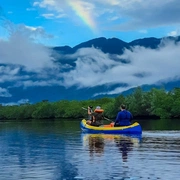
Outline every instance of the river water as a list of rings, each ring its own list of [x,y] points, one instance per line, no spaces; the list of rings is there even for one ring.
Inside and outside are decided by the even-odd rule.
[[[142,124],[143,132],[142,136],[109,135],[97,134],[82,134],[80,128],[80,121],[70,121],[54,120],[50,121],[40,120],[34,120],[32,121],[8,121],[0,122],[0,180],[30,180],[34,179],[39,180],[89,180],[108,180],[112,179],[125,180],[145,180],[150,179],[175,180],[179,180],[180,160],[180,120],[173,120],[139,121]]]

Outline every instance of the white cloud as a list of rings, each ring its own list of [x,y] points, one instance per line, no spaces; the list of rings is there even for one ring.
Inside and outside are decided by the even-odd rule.
[[[54,0],[48,1],[50,0],[42,0],[42,1],[34,3],[34,6],[46,9],[51,12],[62,13],[66,14],[72,19],[74,18],[73,13],[80,14],[81,12],[81,17],[88,17],[94,20],[94,24],[102,23],[102,17],[104,22],[110,30],[117,30],[126,31],[143,29],[152,28],[162,27],[172,25],[177,26],[180,24],[179,20],[180,12],[180,0],[169,0],[157,1],[156,3],[152,3],[152,0],[128,0],[130,1],[124,0],[80,0],[82,1],[76,0],[70,0],[64,1]],[[119,20],[119,24],[113,27],[106,23],[106,20],[113,19]],[[104,29],[105,27],[100,26]],[[74,12],[71,10],[75,10]],[[97,25],[99,28],[101,27]]]
[[[93,48],[83,48],[79,50],[78,49],[77,53],[72,56],[72,57],[77,58],[76,65],[76,69],[73,70],[68,73],[64,73],[63,75],[65,79],[64,84],[66,86],[70,86],[78,84],[81,87],[91,87],[99,85],[104,84],[104,79],[105,81],[109,81],[107,79],[105,80],[104,77],[105,74],[112,66],[117,65],[117,62],[116,62],[111,59],[110,59],[108,54],[105,54],[101,51],[97,49]],[[113,81],[111,77],[111,82]]]
[[[13,28],[15,27],[10,27],[10,36],[8,40],[1,40],[0,43],[0,57],[1,55],[0,63],[5,64],[16,65],[20,65],[25,67],[27,71],[38,71],[44,68],[50,68],[54,67],[54,65],[52,61],[54,59],[51,57],[51,53],[50,49],[40,44],[38,44],[33,41],[35,36],[36,37],[40,36],[43,37],[48,37],[48,36],[43,29],[44,28],[38,27],[33,27],[21,25],[17,26],[19,27]]]
[[[45,17],[47,19],[52,19],[56,16],[54,14],[50,13],[46,14],[42,14],[41,16]]]
[[[169,0],[159,1],[153,4],[151,0],[140,0],[138,1],[124,1],[119,4],[119,11],[117,8],[116,11],[125,19],[124,23],[120,23],[119,25],[115,26],[114,27],[115,30],[124,30],[122,31],[128,30],[132,30],[146,28],[153,28],[162,27],[166,26],[173,25],[177,26],[179,24],[178,15],[180,15],[180,2],[177,0]]]
[[[24,87],[31,86],[45,86],[52,85],[54,81],[50,82],[51,81],[46,80],[54,75],[52,74],[55,73],[58,75],[58,68],[54,61],[55,60],[52,56],[52,49],[45,46],[36,42],[38,38],[51,38],[51,36],[47,34],[43,28],[39,26],[38,27],[23,25],[18,25],[16,26],[10,22],[6,22],[6,26],[5,26],[9,33],[9,38],[6,40],[2,39],[0,42],[0,73],[1,76],[0,83],[11,83],[7,86],[11,87],[15,87],[24,86]],[[32,78],[35,79],[40,79],[35,82],[31,83]],[[4,92],[4,95],[7,95],[7,93]]]
[[[63,14],[56,15],[52,13],[47,13],[49,14],[42,14],[41,16],[46,18],[47,19],[57,19],[62,18],[66,16],[67,15]]]
[[[57,80],[56,81],[56,76],[55,74],[54,79],[50,79],[50,77],[47,77],[47,79],[35,80],[34,81],[29,79],[30,80],[25,80],[20,82],[15,85],[16,87],[23,86],[25,88],[38,86],[39,87],[52,86],[61,85],[63,86],[62,82]]]
[[[138,46],[132,48],[132,50],[125,50],[123,54],[118,59],[125,59],[130,61],[130,63],[125,64],[119,61],[115,61],[107,54],[105,54],[99,50],[92,48],[88,48],[80,49],[73,57],[77,57],[76,68],[67,73],[63,73],[64,81],[64,85],[67,86],[77,85],[80,87],[92,87],[100,85],[123,83],[123,84],[127,84],[127,87],[121,87],[106,93],[110,94],[115,93],[119,93],[130,88],[139,86],[145,84],[156,84],[160,81],[166,81],[170,79],[180,78],[179,68],[180,69],[179,63],[180,51],[179,52],[180,45],[170,41],[168,42],[164,41],[158,49],[155,50]]]
[[[114,16],[109,18],[108,19],[108,20],[113,21],[117,20],[118,19],[120,18],[118,16]]]
[[[17,74],[18,74],[18,73],[20,69],[19,67],[15,67],[5,66],[0,66],[0,74],[3,75],[1,74],[13,75],[13,76]]]
[[[31,31],[35,31],[39,29],[44,29],[41,27],[36,27],[30,26],[24,25],[26,26],[22,26],[21,28],[25,28]]]
[[[0,87],[0,97],[11,97],[12,96],[7,89],[3,88]]]
[[[52,67],[53,65],[52,61],[51,54],[50,50],[42,45],[30,42],[24,37],[19,34],[16,34],[16,36],[12,36],[9,40],[10,41],[1,41],[0,44],[0,54],[1,56],[0,63],[8,64],[12,64],[21,65],[25,67],[27,71],[35,71],[41,69],[45,67]]]
[[[38,2],[34,3],[35,8],[36,7],[39,7],[45,9],[51,13],[45,13],[48,14],[57,14],[55,15],[56,19],[57,17],[61,18],[66,16],[68,18],[74,23],[78,24],[80,22],[76,20],[78,16],[83,22],[89,26],[96,32],[96,24],[94,18],[98,13],[97,12],[99,11],[95,11],[96,7],[95,8],[95,4],[90,1],[69,0],[65,1],[51,0],[52,1],[44,0],[40,1],[42,2],[36,3]],[[46,16],[45,18],[47,18]]]
[[[7,65],[5,66],[1,65],[0,68],[0,74],[1,78],[0,79],[0,83],[10,83],[8,82],[15,84],[13,83],[18,83],[22,81],[24,81],[30,78],[31,78],[31,76],[26,74],[27,75],[20,75],[20,67],[17,65]]]
[[[138,31],[141,33],[146,34],[149,32],[147,30],[143,29]]]
[[[40,2],[34,2],[33,5],[34,7],[47,8],[47,9],[52,11],[53,10],[58,11],[56,12],[61,12],[64,10],[61,8],[64,8],[64,5],[67,3],[64,1],[50,0],[43,0]]]
[[[19,67],[2,66],[0,66],[0,74],[1,78],[0,79],[0,83],[2,83],[10,81],[17,81],[18,79],[17,75],[19,71]]]
[[[36,44],[30,44],[33,42],[24,43],[27,40],[20,41],[24,44],[19,48],[24,51],[17,50],[16,45],[11,41],[0,43],[0,54],[3,55],[0,63],[15,64],[10,66],[0,66],[1,82],[15,81],[14,86],[17,87],[22,86],[26,88],[34,86],[52,86],[57,85],[69,87],[76,85],[80,88],[94,87],[100,85],[127,84],[127,86],[117,88],[111,91],[101,93],[113,94],[120,93],[131,88],[147,84],[157,84],[161,81],[167,82],[166,81],[180,78],[179,67],[180,47],[180,43],[175,44],[175,42],[163,40],[159,48],[155,50],[138,46],[132,48],[131,50],[125,49],[123,55],[118,55],[114,58],[112,55],[103,53],[100,49],[90,48],[83,48],[78,50],[75,54],[67,55],[64,58],[76,59],[76,67],[68,72],[63,73],[56,69],[52,69],[52,71],[40,71],[35,74],[19,76],[20,69],[17,63],[25,66],[27,70],[34,70],[38,68],[42,69],[46,63],[51,67],[50,55],[47,50]],[[1,96],[11,96],[6,89],[1,89]],[[122,58],[130,63],[126,63],[121,62]],[[36,55],[32,55],[28,52],[34,52]],[[5,49],[11,50],[6,53]],[[24,55],[23,51],[27,52]],[[12,42],[12,45],[8,44]],[[35,60],[32,60],[34,56]],[[67,67],[67,64],[63,65]]]
[[[26,11],[35,11],[35,8],[26,8]]]
[[[180,30],[179,29],[177,30],[172,31],[167,34],[168,36],[172,36],[176,37],[176,36],[180,35]]]
[[[22,25],[18,25],[16,31],[19,33],[23,33],[21,34],[28,36],[26,37],[30,37],[34,39],[35,40],[39,38],[46,38],[50,39],[54,37],[53,35],[49,34],[45,31],[43,27],[39,26],[35,27],[33,26],[29,26],[21,24]]]
[[[11,106],[18,105],[26,103],[29,103],[29,99],[20,99],[20,100],[16,102],[2,103],[3,106]]]

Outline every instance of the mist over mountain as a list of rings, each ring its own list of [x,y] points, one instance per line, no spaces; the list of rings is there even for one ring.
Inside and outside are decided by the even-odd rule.
[[[55,47],[51,48],[43,47],[32,42],[24,41],[19,50],[16,46],[18,39],[13,39],[9,42],[0,41],[0,56],[2,60],[0,62],[0,71],[1,75],[0,86],[0,104],[11,104],[27,102],[34,103],[44,100],[55,101],[64,99],[71,100],[83,100],[97,98],[106,96],[114,97],[120,94],[130,94],[135,87],[140,86],[146,91],[154,87],[159,88],[163,87],[169,91],[175,87],[180,87],[179,59],[180,55],[180,36],[177,37],[151,38],[138,39],[131,42],[125,42],[116,38],[107,39],[103,37],[90,40],[82,43],[74,47],[64,46]]]

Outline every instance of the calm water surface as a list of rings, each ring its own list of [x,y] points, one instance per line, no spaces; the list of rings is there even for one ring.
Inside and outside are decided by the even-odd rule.
[[[73,179],[96,180],[105,180],[114,179],[125,180],[153,179],[171,180],[169,179],[179,180],[180,160],[180,120],[161,120],[144,122],[146,121],[138,121],[142,124],[143,130],[143,135],[134,137],[120,135],[86,134],[82,134],[79,126],[80,121],[40,121],[34,120],[21,122],[15,121],[0,122],[0,180],[18,180],[22,179],[29,180],[33,179],[40,180],[69,180]]]

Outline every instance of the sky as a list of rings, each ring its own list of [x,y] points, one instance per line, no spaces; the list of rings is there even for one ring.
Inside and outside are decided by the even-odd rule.
[[[180,0],[174,0],[102,0],[21,0],[0,0],[0,71],[1,77],[0,81],[0,96],[5,97],[11,97],[9,90],[12,87],[21,87],[26,88],[36,86],[48,86],[59,85],[69,87],[76,85],[80,88],[109,84],[126,83],[128,87],[120,87],[108,92],[101,92],[109,94],[120,93],[127,89],[145,84],[154,84],[174,80],[180,78],[179,68],[180,44],[164,40],[159,47],[155,50],[138,46],[134,47],[130,50],[125,49],[122,55],[113,56],[107,53],[103,53],[100,49],[90,48],[83,48],[66,57],[76,59],[76,67],[69,72],[61,72],[62,69],[69,68],[69,64],[61,64],[58,66],[53,62],[57,60],[52,55],[52,51],[49,47],[68,45],[72,47],[88,40],[100,37],[110,38],[115,37],[127,42],[140,38],[151,37],[161,38],[168,36],[176,36],[180,35]],[[127,65],[116,60],[124,58],[130,61]],[[12,83],[11,87],[1,86],[2,83]],[[57,58],[64,58],[60,53]],[[24,71],[23,76],[20,72]]]
[[[180,2],[177,0],[132,0],[61,0],[18,0],[14,1],[10,0],[0,0],[0,15],[12,25],[16,28],[20,26],[35,34],[38,42],[51,46],[58,46],[67,45],[72,47],[80,43],[94,38],[101,37],[111,38],[116,37],[127,42],[140,38],[149,37],[157,37],[159,38],[170,35],[180,35],[179,20],[179,16]],[[7,27],[6,23],[6,28],[2,28],[3,26],[1,21],[0,37],[3,38],[8,36]]]

